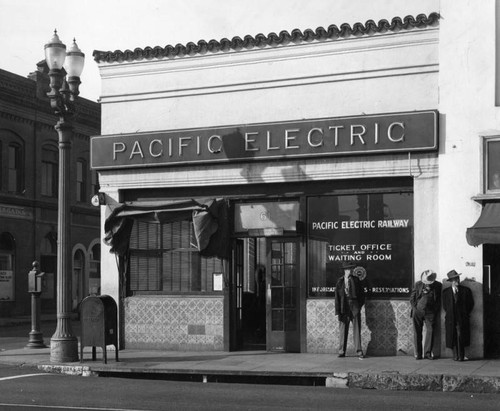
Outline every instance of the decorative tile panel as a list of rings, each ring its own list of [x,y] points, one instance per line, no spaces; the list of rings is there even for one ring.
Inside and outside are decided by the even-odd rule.
[[[361,337],[363,349],[367,355],[380,355],[385,356],[405,355],[413,352],[413,335],[409,301],[395,300],[368,300],[362,311],[362,333]],[[335,314],[335,304],[333,299],[312,299],[307,301],[307,337],[307,353],[337,353],[339,344],[339,329],[338,320]],[[348,347],[348,354],[354,355],[352,335],[352,323],[349,328]]]
[[[202,350],[213,351],[223,350],[223,297],[193,297],[171,296],[134,296],[125,299],[124,304],[125,344],[126,348],[142,348],[172,350],[187,350],[198,351]]]

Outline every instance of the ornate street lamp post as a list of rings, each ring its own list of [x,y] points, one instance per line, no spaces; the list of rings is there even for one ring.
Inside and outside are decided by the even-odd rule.
[[[70,177],[71,145],[73,133],[72,119],[75,113],[75,101],[79,93],[80,76],[84,66],[84,55],[74,41],[68,52],[66,52],[66,47],[60,40],[55,30],[54,35],[45,46],[45,56],[49,71],[51,92],[47,93],[52,107],[59,120],[54,127],[58,133],[59,151],[58,213],[57,260],[57,323],[56,330],[51,339],[50,348],[50,362],[62,363],[78,361],[78,340],[73,334],[70,321],[71,303],[70,208],[69,194],[71,181]]]

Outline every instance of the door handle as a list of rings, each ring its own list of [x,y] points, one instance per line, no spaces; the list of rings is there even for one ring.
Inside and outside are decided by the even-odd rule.
[[[491,265],[484,265],[483,268],[483,284],[485,291],[486,294],[491,295]]]

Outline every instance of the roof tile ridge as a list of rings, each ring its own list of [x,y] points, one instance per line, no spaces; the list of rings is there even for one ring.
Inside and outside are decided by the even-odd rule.
[[[247,49],[282,46],[291,43],[334,40],[341,38],[367,36],[390,31],[394,32],[416,28],[423,28],[439,25],[440,13],[433,12],[428,15],[420,14],[415,17],[409,15],[403,18],[397,17],[392,18],[391,22],[385,19],[380,19],[377,24],[374,20],[367,20],[364,24],[359,22],[353,24],[343,23],[340,28],[333,24],[326,29],[320,26],[316,30],[308,29],[303,31],[295,29],[290,32],[284,30],[278,34],[271,32],[267,36],[261,33],[254,36],[246,35],[243,39],[237,35],[231,39],[225,38],[218,41],[213,39],[208,41],[200,40],[196,43],[189,41],[186,45],[180,44],[172,45],[138,48],[131,50],[124,50],[106,51],[94,50],[93,54],[94,60],[98,63],[102,62],[111,63],[116,62],[148,60],[168,58],[169,59],[201,55],[209,53],[226,52],[233,50],[237,51]]]

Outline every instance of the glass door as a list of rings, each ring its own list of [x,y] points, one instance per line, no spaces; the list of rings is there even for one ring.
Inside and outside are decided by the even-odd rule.
[[[297,239],[275,238],[269,238],[267,245],[267,258],[266,305],[267,329],[267,351],[300,352],[299,313],[299,244]]]

